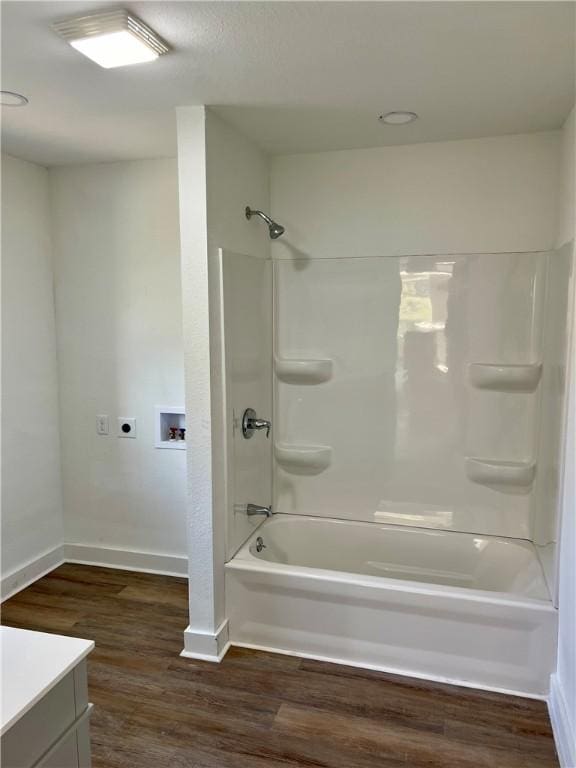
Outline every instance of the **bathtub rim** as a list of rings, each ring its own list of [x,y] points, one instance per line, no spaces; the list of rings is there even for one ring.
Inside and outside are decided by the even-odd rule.
[[[244,543],[229,561],[225,562],[225,569],[231,571],[237,570],[255,573],[271,573],[287,577],[298,577],[315,582],[353,584],[371,589],[390,590],[395,592],[412,593],[434,597],[441,595],[448,598],[485,604],[489,603],[516,607],[527,606],[532,609],[555,613],[556,609],[550,596],[546,599],[531,597],[512,592],[473,589],[466,587],[444,585],[418,581],[360,574],[350,571],[343,571],[296,565],[289,565],[256,557],[249,549],[264,528],[281,521],[288,521],[293,515],[282,514],[263,522]],[[315,517],[307,515],[295,515],[299,520],[322,521],[327,524],[340,523],[365,527],[374,523]],[[378,527],[409,528],[408,526],[395,526],[378,522]],[[460,532],[437,531],[436,529],[424,529],[434,533],[447,534]],[[534,556],[541,570],[541,564],[534,547]],[[506,541],[506,537],[487,537]],[[534,545],[525,539],[520,541],[525,544]],[[542,578],[544,585],[548,589],[542,571]],[[460,534],[472,537],[476,534]],[[512,538],[511,543],[517,542]]]

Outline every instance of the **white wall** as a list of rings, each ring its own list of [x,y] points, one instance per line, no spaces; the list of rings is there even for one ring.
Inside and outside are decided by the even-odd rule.
[[[72,544],[74,557],[100,560],[108,549],[176,556],[168,562],[185,565],[185,452],[154,448],[154,406],[184,404],[184,392],[177,179],[176,160],[167,159],[56,168],[50,171],[53,219],[65,526],[66,541]],[[137,439],[117,438],[117,417],[136,417]],[[111,434],[102,437],[96,433],[96,414],[109,414]]]
[[[296,255],[320,257],[511,252],[549,249],[555,242],[559,188],[560,132],[535,134],[278,157],[272,160],[271,193],[273,216],[286,226],[286,235],[272,246],[273,256],[281,258]]]
[[[46,553],[62,545],[63,537],[60,454],[53,283],[47,172],[44,168],[3,155],[2,162],[2,344],[3,354],[2,377],[2,577],[17,571]]]
[[[269,204],[267,161],[255,146],[204,107],[183,107],[178,110],[178,139],[180,210],[186,392],[189,426],[193,430],[188,453],[188,527],[190,562],[190,625],[185,636],[186,652],[215,659],[222,652],[227,638],[224,598],[224,577],[227,470],[225,458],[226,396],[223,374],[223,350],[220,323],[221,277],[218,267],[218,250],[222,248],[234,252],[257,256],[267,253],[267,229],[245,219],[245,205],[267,208]]]
[[[568,398],[566,428],[566,441],[564,447],[564,471],[562,491],[562,520],[560,540],[559,575],[559,635],[557,671],[552,682],[550,707],[556,740],[563,768],[573,768],[576,764],[576,537],[576,345],[576,280],[572,274],[572,325],[569,360],[568,381]],[[576,111],[574,108],[564,127],[562,143],[563,148],[561,188],[562,192],[557,243],[558,247],[571,241],[573,252],[576,233],[576,205],[575,188],[576,166]]]

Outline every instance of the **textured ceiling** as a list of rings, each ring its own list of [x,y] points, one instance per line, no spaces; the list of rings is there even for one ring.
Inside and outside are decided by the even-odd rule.
[[[106,71],[78,54],[51,31],[50,22],[69,15],[118,6],[118,2],[22,2],[6,0],[2,4],[2,88],[24,93],[31,100],[27,108],[2,110],[4,150],[47,165],[175,155],[175,106],[189,104],[209,104],[272,153],[300,152],[473,137],[551,129],[561,126],[574,101],[574,2],[186,2],[138,2],[126,4],[173,46],[173,52],[153,63]],[[376,119],[380,112],[403,108],[420,113],[420,120],[408,126],[381,126]]]

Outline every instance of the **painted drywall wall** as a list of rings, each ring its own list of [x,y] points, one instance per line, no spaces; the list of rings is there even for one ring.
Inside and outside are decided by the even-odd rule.
[[[63,530],[58,413],[58,395],[51,239],[50,230],[47,172],[44,168],[4,155],[2,161],[2,432],[2,580],[63,544]]]
[[[221,320],[222,289],[219,249],[254,256],[265,256],[268,252],[267,230],[254,221],[248,222],[243,214],[246,205],[269,208],[268,167],[266,158],[253,144],[204,107],[183,107],[177,110],[184,343],[187,411],[191,436],[188,453],[187,470],[188,489],[187,522],[190,561],[190,625],[185,634],[185,651],[191,655],[217,658],[225,645],[227,636],[224,599],[224,562],[226,554],[226,512],[228,501],[226,398]]]
[[[576,659],[574,651],[576,644],[576,403],[576,295],[576,281],[572,273],[571,288],[572,303],[571,312],[571,338],[569,342],[569,354],[567,378],[567,397],[566,428],[564,450],[564,469],[561,492],[561,506],[562,516],[560,532],[559,575],[559,633],[557,670],[552,682],[550,708],[558,750],[563,768],[570,768],[576,764]],[[561,214],[559,220],[557,246],[571,247],[573,254],[576,235],[576,200],[575,195],[576,163],[576,109],[573,109],[563,129],[562,148]]]
[[[290,258],[297,255],[313,258],[396,255],[514,252],[549,250],[555,243],[559,192],[560,132],[545,133],[370,149],[274,157],[271,168],[271,194],[273,217],[286,226],[286,235],[272,246],[273,258]]]
[[[185,567],[185,451],[155,449],[154,423],[155,405],[183,405],[184,393],[177,178],[176,160],[168,159],[54,168],[50,172],[55,274],[65,530],[66,541],[79,558],[98,559],[98,548],[182,558]],[[118,438],[118,417],[136,418],[136,439]],[[97,435],[96,418],[100,414],[109,415],[109,435]]]

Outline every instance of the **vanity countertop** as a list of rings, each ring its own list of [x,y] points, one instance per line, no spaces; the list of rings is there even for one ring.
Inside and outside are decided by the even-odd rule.
[[[1,684],[0,713],[1,728],[0,733],[3,734],[28,711],[50,690],[84,658],[94,649],[94,641],[7,627],[0,627]]]

